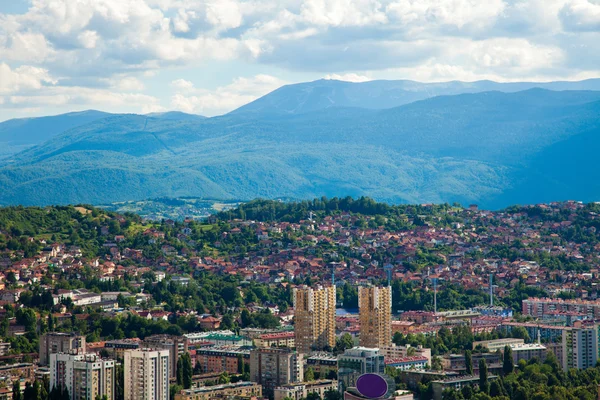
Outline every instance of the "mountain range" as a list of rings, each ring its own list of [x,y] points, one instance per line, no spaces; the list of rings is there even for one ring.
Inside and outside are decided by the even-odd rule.
[[[535,83],[457,82],[426,84],[408,81],[375,81],[360,83],[323,80],[285,86],[226,115],[210,118],[176,112],[144,115],[103,113],[92,111],[0,123],[0,204],[40,205],[74,203],[101,203],[162,197],[192,196],[223,199],[280,198],[300,198],[366,195],[394,203],[460,202],[475,203],[487,208],[500,208],[508,205],[571,199],[594,201],[600,199],[600,182],[593,164],[600,145],[600,81]]]

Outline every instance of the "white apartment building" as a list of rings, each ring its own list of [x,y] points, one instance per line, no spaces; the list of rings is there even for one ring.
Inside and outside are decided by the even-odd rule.
[[[160,350],[139,349],[135,350],[129,350],[124,352],[124,396],[125,400],[169,400],[169,371],[170,367],[169,354],[169,350]]]

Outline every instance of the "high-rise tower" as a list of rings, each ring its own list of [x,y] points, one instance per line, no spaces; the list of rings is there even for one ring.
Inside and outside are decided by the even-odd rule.
[[[332,286],[327,287],[319,286],[312,288],[306,286],[294,289],[295,334],[295,341],[297,352],[306,354],[314,350],[320,350],[326,347],[335,348],[335,320],[336,298],[336,289]]]
[[[359,311],[360,333],[360,345],[364,347],[373,348],[389,347],[392,341],[391,324],[391,287],[359,287]]]

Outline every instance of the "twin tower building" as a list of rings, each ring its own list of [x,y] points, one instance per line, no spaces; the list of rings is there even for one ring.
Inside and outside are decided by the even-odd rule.
[[[336,343],[336,286],[323,286],[294,288],[295,334],[295,340],[296,348],[299,353],[306,354],[312,351],[334,348]],[[360,286],[358,292],[359,317],[360,329],[360,346],[372,348],[390,347],[392,338],[391,327],[391,287],[382,287]]]

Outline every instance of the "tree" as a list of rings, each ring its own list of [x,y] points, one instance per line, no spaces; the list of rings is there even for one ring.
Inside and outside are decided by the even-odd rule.
[[[182,356],[181,355],[177,361],[177,365],[176,378],[177,385],[182,386],[183,386],[183,363]]]
[[[510,346],[506,345],[504,349],[503,362],[503,371],[505,375],[507,375],[513,372],[514,368],[514,364],[513,360],[512,349]]]
[[[226,384],[231,382],[231,378],[227,372],[228,371],[225,371],[221,373],[217,381],[218,384]]]
[[[480,390],[485,393],[489,393],[488,373],[488,369],[485,361],[482,357],[479,361],[479,376]]]
[[[176,394],[177,394],[183,390],[183,387],[179,385],[170,385],[170,395],[169,397],[170,399],[174,399]]]
[[[332,389],[328,390],[324,393],[324,400],[342,400],[342,397],[341,393],[337,390],[330,390]]]
[[[192,384],[193,372],[192,364],[190,354],[186,352],[186,353],[182,355],[183,380],[183,385],[184,389],[188,389],[191,388]]]
[[[466,350],[468,351],[465,351],[465,360],[466,374],[469,375],[473,375],[473,368],[472,359],[472,355],[470,350]]]
[[[336,342],[335,350],[340,353],[344,351],[353,347],[354,346],[354,342],[351,335],[348,333],[344,333]]]
[[[310,382],[315,380],[315,376],[314,371],[312,367],[309,367],[306,372],[304,378],[305,382]]]
[[[124,368],[122,363],[118,363],[115,369],[115,395],[114,399],[117,400],[124,400]]]
[[[23,400],[21,392],[21,388],[20,379],[19,381],[18,379],[13,382],[12,393],[12,399],[15,400]]]
[[[435,356],[432,358],[432,362],[431,369],[435,371],[439,371],[443,369],[443,366],[441,357]]]

